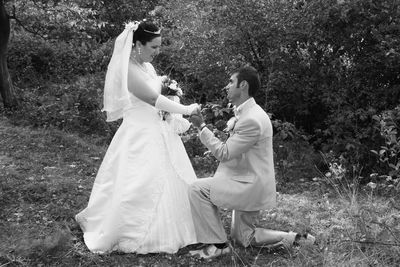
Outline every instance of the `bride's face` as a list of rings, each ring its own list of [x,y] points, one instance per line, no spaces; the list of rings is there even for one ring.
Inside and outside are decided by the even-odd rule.
[[[155,37],[157,38],[152,39],[152,41],[146,43],[146,45],[140,45],[140,52],[141,50],[140,56],[143,62],[152,62],[155,57],[159,54],[161,45],[161,37]]]

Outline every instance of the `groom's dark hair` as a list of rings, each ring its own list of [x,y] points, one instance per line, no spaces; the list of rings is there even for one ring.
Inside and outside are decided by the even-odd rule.
[[[256,92],[260,89],[261,84],[259,76],[257,71],[254,67],[248,66],[244,66],[231,73],[233,74],[237,73],[237,87],[243,81],[247,81],[249,88],[248,92],[251,97],[255,96]]]

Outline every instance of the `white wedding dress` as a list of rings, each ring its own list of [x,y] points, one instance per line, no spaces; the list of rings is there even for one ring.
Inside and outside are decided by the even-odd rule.
[[[130,105],[125,109],[122,123],[110,144],[96,177],[87,207],[76,216],[77,221],[83,230],[85,243],[91,252],[104,253],[113,251],[132,252],[141,254],[162,252],[175,253],[181,248],[197,242],[187,194],[188,185],[195,180],[196,176],[179,135],[175,133],[168,123],[162,120],[157,109],[141,100],[130,94]],[[146,71],[139,75],[146,75],[147,83],[157,90],[161,89],[159,80],[152,66],[148,63]]]

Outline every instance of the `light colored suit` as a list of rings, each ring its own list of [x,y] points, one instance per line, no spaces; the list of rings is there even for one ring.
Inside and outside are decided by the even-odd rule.
[[[230,137],[224,142],[215,137],[209,129],[205,128],[200,134],[200,140],[220,162],[214,177],[200,179],[191,186],[190,196],[196,231],[199,241],[205,243],[219,243],[226,242],[226,235],[219,218],[214,218],[218,215],[217,206],[238,211],[236,226],[232,225],[231,235],[246,247],[249,243],[255,228],[256,215],[260,209],[273,208],[276,204],[276,189],[274,169],[272,139],[273,133],[271,121],[265,111],[251,98],[240,107],[236,124]]]

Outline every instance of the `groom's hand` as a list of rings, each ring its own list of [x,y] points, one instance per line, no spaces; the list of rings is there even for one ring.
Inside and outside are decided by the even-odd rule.
[[[200,114],[195,114],[190,116],[189,120],[193,125],[194,127],[199,128],[200,128],[200,127],[204,122],[202,115],[199,113]]]
[[[201,105],[200,105],[196,103],[192,104],[188,106],[189,110],[189,111],[187,115],[191,115],[198,114],[201,112]]]

